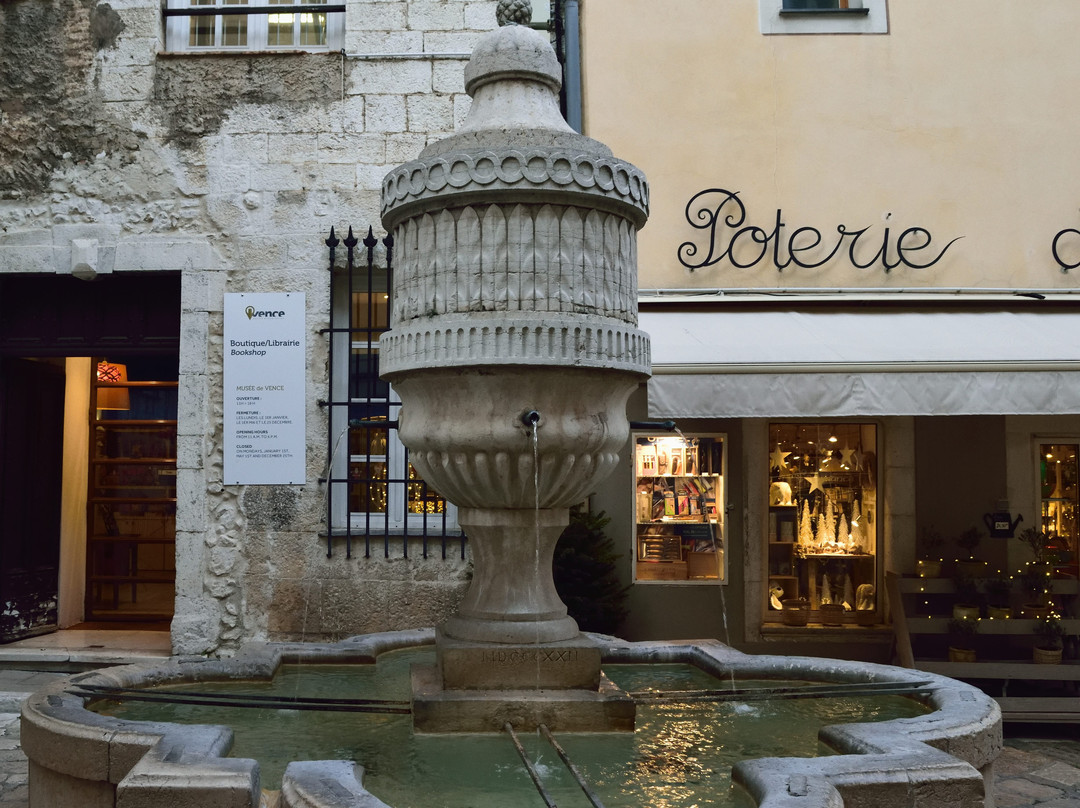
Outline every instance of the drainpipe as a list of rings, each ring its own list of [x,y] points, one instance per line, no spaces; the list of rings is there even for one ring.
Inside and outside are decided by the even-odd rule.
[[[579,16],[579,0],[563,0],[563,25],[564,85],[567,123],[576,131],[581,133],[583,129],[582,117],[583,113],[582,104],[581,60]]]

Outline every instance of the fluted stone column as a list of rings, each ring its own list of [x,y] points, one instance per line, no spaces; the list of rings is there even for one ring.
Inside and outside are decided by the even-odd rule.
[[[388,174],[383,185],[383,223],[396,241],[391,330],[383,336],[380,351],[382,374],[401,396],[400,435],[422,477],[456,506],[474,554],[474,580],[458,611],[440,629],[440,655],[447,687],[476,687],[467,671],[455,675],[451,649],[486,644],[509,646],[580,642],[580,632],[555,591],[550,567],[554,546],[568,519],[568,507],[581,501],[614,467],[628,436],[626,398],[650,373],[649,337],[637,329],[636,233],[647,218],[647,184],[640,170],[614,157],[607,147],[570,129],[558,111],[561,68],[544,35],[511,23],[481,39],[464,73],[473,107],[459,131]],[[555,686],[579,687],[598,678],[598,657],[590,673],[539,679]],[[513,684],[517,673],[509,670],[501,685]]]

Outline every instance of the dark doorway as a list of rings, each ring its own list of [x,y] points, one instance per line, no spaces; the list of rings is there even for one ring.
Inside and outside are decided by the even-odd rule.
[[[64,369],[49,362],[0,357],[0,603],[5,604],[0,617],[0,643],[53,631],[57,626],[57,613],[60,530],[61,475],[63,446]]]
[[[2,617],[0,642],[57,628],[59,614],[68,622],[78,618],[115,621],[162,620],[171,617],[175,595],[172,566],[174,553],[176,409],[181,310],[179,272],[124,273],[83,281],[69,276],[34,274],[0,275],[0,355],[4,372],[0,388],[0,567],[1,603],[19,598],[18,612]],[[64,357],[128,364],[130,384],[111,384],[130,397],[130,409],[116,412],[87,398],[88,418],[64,412]],[[20,367],[56,365],[49,405],[43,390],[28,394]],[[90,481],[65,489],[64,462],[89,464]],[[85,504],[87,533],[68,526],[73,501],[77,510]],[[71,429],[74,420],[82,420],[81,435],[89,444],[65,442],[64,427]],[[85,569],[86,598],[80,581],[77,593],[71,571]],[[89,610],[71,609],[72,602],[82,604],[92,599]],[[59,565],[64,567],[62,590],[57,591]],[[68,409],[83,406],[73,398]]]

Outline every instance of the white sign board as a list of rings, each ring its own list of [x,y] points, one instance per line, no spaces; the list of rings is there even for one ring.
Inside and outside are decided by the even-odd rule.
[[[303,293],[227,293],[224,297],[224,484],[304,484],[306,475],[305,406],[306,373],[305,298]]]

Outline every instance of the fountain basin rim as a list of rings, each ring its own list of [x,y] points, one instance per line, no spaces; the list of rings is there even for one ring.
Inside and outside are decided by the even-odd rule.
[[[910,771],[970,788],[1001,750],[1001,713],[995,701],[976,688],[938,675],[883,665],[805,657],[755,656],[743,654],[714,640],[632,644],[605,635],[587,635],[601,645],[604,663],[689,662],[709,672],[752,674],[831,681],[930,681],[932,714],[869,724],[832,725],[821,729],[821,740],[843,754],[827,758],[803,759],[780,758],[742,761],[732,774],[763,802],[787,791],[793,778],[805,778],[825,795],[806,803],[805,808],[837,805],[836,789],[863,787],[884,788],[908,783]],[[33,762],[70,777],[101,780],[123,788],[200,774],[241,791],[258,770],[254,762],[219,757],[232,731],[225,727],[152,724],[109,718],[84,709],[85,700],[66,691],[79,682],[127,687],[226,678],[266,678],[284,661],[339,662],[348,659],[369,661],[387,650],[434,643],[433,630],[365,636],[315,648],[296,643],[252,645],[236,658],[192,664],[191,658],[113,667],[68,677],[32,695],[23,706],[24,749]],[[326,808],[350,804],[326,802]]]

